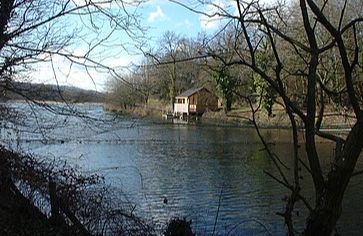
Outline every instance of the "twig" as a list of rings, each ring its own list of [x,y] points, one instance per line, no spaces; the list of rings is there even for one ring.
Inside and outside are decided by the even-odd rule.
[[[219,196],[218,206],[215,220],[214,222],[213,233],[212,235],[215,235],[215,232],[218,218],[220,209],[222,196],[223,190],[223,188],[222,188],[220,193]]]

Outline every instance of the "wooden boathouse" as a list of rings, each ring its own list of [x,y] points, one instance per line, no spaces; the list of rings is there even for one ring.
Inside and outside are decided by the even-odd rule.
[[[193,115],[202,115],[205,111],[209,110],[214,111],[218,109],[218,97],[216,96],[207,89],[203,87],[200,88],[190,89],[176,96],[173,114],[177,117],[183,117]]]

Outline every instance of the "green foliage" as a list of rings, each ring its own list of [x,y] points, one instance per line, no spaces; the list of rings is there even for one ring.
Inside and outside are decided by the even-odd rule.
[[[272,114],[272,108],[275,102],[277,95],[276,91],[263,79],[258,75],[254,73],[254,87],[257,99],[257,103],[260,104],[267,111],[269,116],[273,115]]]
[[[237,80],[231,76],[229,71],[228,68],[224,67],[221,69],[216,71],[213,76],[217,84],[217,86],[221,93],[225,102],[225,111],[230,111],[231,109],[232,103],[234,99],[233,90],[237,84]]]
[[[257,99],[257,103],[262,105],[261,106],[268,112],[269,117],[270,116],[272,115],[272,108],[275,102],[277,97],[277,93],[270,85],[265,79],[261,78],[261,76],[254,72],[253,77],[253,84]],[[273,55],[271,55],[271,53],[268,47],[268,45],[266,45],[256,56],[257,62],[260,68],[267,73],[272,70]]]

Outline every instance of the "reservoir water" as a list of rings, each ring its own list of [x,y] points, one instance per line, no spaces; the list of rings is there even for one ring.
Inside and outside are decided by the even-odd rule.
[[[130,201],[135,207],[135,211],[144,218],[159,226],[164,225],[171,217],[185,217],[192,222],[194,230],[203,235],[228,235],[286,235],[283,219],[275,214],[283,211],[285,203],[282,199],[288,194],[287,190],[265,174],[264,170],[278,176],[277,172],[272,162],[264,152],[254,129],[202,123],[180,124],[121,116],[116,118],[111,114],[106,112],[98,105],[80,105],[76,107],[77,116],[57,115],[39,107],[32,109],[27,105],[19,103],[12,106],[25,115],[23,124],[12,125],[19,128],[11,135],[2,134],[2,142],[16,149],[51,158],[65,159],[70,164],[79,166],[85,173],[98,173],[104,176],[107,183],[113,188],[123,193],[121,197]],[[360,221],[363,217],[363,175],[353,178],[347,191],[343,207],[343,213],[337,231],[343,235],[361,235],[363,225]],[[266,130],[262,132],[268,142],[273,143],[272,148],[288,167],[292,164],[292,148],[289,130]],[[320,143],[319,150],[324,168],[328,169],[334,152],[332,144]],[[303,169],[301,173],[303,191],[309,200],[313,200],[311,192],[312,184],[308,174]],[[304,223],[304,208],[298,203],[295,219],[301,229]],[[357,169],[363,168],[363,161],[359,160]],[[304,160],[303,148],[300,154]],[[56,112],[62,111],[62,106]]]

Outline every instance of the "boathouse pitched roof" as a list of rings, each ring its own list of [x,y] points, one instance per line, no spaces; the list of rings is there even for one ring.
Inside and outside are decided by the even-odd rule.
[[[187,90],[183,92],[177,96],[175,97],[189,97],[194,94],[204,89],[208,91],[209,92],[208,90],[203,87],[199,87],[201,88],[196,88]]]

